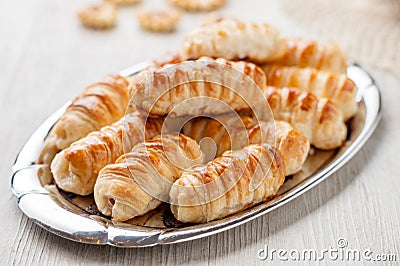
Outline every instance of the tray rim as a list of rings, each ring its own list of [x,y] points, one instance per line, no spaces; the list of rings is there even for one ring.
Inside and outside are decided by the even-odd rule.
[[[341,155],[326,166],[291,189],[271,201],[265,206],[261,205],[251,208],[252,211],[240,215],[239,214],[216,221],[179,229],[156,229],[141,227],[134,229],[121,228],[110,224],[102,224],[87,217],[69,212],[54,202],[51,198],[49,192],[42,187],[24,191],[15,185],[15,177],[20,173],[40,166],[33,163],[32,146],[36,145],[36,150],[42,146],[37,143],[40,139],[43,141],[48,132],[70,103],[68,102],[60,108],[39,126],[23,146],[16,158],[12,168],[13,173],[10,182],[11,189],[17,198],[18,206],[25,215],[41,227],[48,231],[67,239],[83,243],[124,247],[143,247],[176,243],[188,241],[212,235],[236,227],[263,215],[289,202],[312,188],[333,174],[354,157],[365,144],[375,130],[382,116],[381,93],[375,81],[369,73],[356,63],[349,62],[348,74],[357,77],[354,81],[359,88],[359,99],[373,101],[370,106],[365,103],[366,113],[363,128],[355,140],[345,150]],[[64,227],[60,221],[53,220],[46,215],[46,211],[56,210],[66,215],[72,214],[77,220],[86,219],[85,224],[90,229],[86,231],[81,231]],[[133,66],[119,73],[124,76],[131,76],[145,67],[148,63],[144,62]],[[37,209],[33,203],[38,197],[47,204],[45,208]],[[27,171],[31,182],[38,178],[31,172]],[[28,202],[26,198],[32,198]]]

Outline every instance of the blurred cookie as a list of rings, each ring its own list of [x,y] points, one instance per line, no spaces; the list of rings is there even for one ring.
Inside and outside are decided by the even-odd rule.
[[[80,9],[77,13],[78,16],[84,26],[89,28],[96,29],[108,29],[114,27],[116,23],[117,12],[114,4],[105,3],[99,5],[87,6]]]
[[[141,27],[147,30],[157,32],[169,32],[174,30],[181,17],[181,12],[174,9],[162,10],[156,10],[142,9],[138,11],[137,10],[136,15]]]
[[[189,11],[209,11],[217,9],[224,5],[226,2],[226,0],[170,0],[173,4],[179,7]]]
[[[108,2],[118,5],[131,5],[141,2],[141,0],[107,0]]]

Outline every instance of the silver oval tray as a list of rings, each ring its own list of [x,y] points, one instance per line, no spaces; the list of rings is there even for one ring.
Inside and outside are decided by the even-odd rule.
[[[19,207],[27,216],[40,226],[53,233],[71,240],[86,243],[127,247],[141,247],[175,243],[192,240],[221,232],[233,228],[269,212],[285,204],[305,192],[331,175],[345,164],[357,153],[374,131],[381,117],[381,100],[379,90],[372,77],[357,64],[351,63],[348,69],[348,75],[355,82],[359,89],[357,97],[359,108],[357,115],[348,122],[349,136],[345,146],[335,151],[325,151],[313,150],[301,172],[288,178],[280,190],[277,197],[272,200],[223,219],[199,225],[185,225],[173,222],[167,222],[172,219],[168,214],[168,207],[164,206],[146,215],[124,223],[114,223],[106,217],[102,217],[96,210],[91,197],[79,197],[61,191],[51,184],[51,175],[47,165],[38,165],[34,163],[37,158],[43,142],[52,126],[61,116],[68,104],[65,105],[46,120],[32,135],[22,148],[15,161],[11,181],[11,188],[17,199]],[[125,76],[132,75],[145,66],[141,64],[120,72]]]

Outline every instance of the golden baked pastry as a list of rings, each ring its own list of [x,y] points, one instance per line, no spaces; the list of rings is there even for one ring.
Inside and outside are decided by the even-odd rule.
[[[339,74],[343,74],[346,73],[347,67],[347,61],[346,57],[337,44],[326,44],[311,40],[307,40],[299,38],[287,38],[286,41],[287,46],[287,51],[284,56],[274,61],[275,64],[290,66],[311,67]]]
[[[319,99],[311,93],[305,92],[292,88],[284,88],[280,89],[273,87],[269,87],[264,93],[267,100],[274,115],[275,119],[285,121],[291,124],[291,126],[309,139],[311,144],[320,149],[324,150],[337,148],[344,144],[347,134],[347,128],[344,122],[342,112],[331,102],[327,98]]]
[[[266,77],[264,71],[254,64],[247,62],[233,62],[222,59],[199,58],[199,60],[189,61],[179,64],[171,66],[167,65],[162,68],[150,67],[134,77],[132,83],[136,93],[132,100],[137,108],[145,111],[154,116],[171,114],[175,116],[190,115],[219,114],[228,112],[232,109],[238,111],[255,106],[260,106],[263,102],[261,90],[266,87]]]
[[[170,188],[175,180],[181,176],[183,170],[191,166],[202,162],[202,154],[199,145],[193,140],[181,134],[163,134],[163,135],[135,146],[132,151],[122,156],[113,164],[108,165],[101,170],[94,188],[94,196],[96,204],[100,212],[108,216],[111,216],[114,221],[124,221],[143,214],[155,208],[163,201],[167,201]]]
[[[291,175],[296,173],[301,170],[304,163],[307,158],[310,148],[310,143],[307,138],[294,129],[292,127],[289,123],[282,121],[275,121],[275,128],[273,129],[273,124],[269,123],[261,122],[255,125],[249,129],[249,136],[250,144],[272,144],[272,140],[265,142],[264,138],[271,132],[275,129],[275,146],[280,152],[285,163],[286,175]]]
[[[136,12],[136,16],[142,28],[150,31],[159,32],[170,32],[174,30],[181,17],[181,12],[177,10],[173,9],[163,10],[157,10],[141,9]]]
[[[173,4],[179,7],[189,11],[209,11],[217,9],[224,5],[226,2],[226,0],[170,0]]]
[[[217,147],[216,156],[220,156],[224,152],[231,149],[235,150],[240,149],[250,144],[261,144],[266,143],[278,148],[284,160],[286,169],[286,175],[291,175],[299,171],[307,158],[310,147],[308,139],[292,128],[289,123],[282,121],[277,121],[274,123],[269,123],[262,121],[257,122],[256,120],[246,116],[242,116],[240,121],[234,118],[227,119],[219,118],[220,122],[214,119],[208,118],[196,118],[186,123],[182,129],[182,133],[194,139],[199,143],[203,139],[208,137],[212,139]]]
[[[229,60],[238,60],[247,59],[259,63],[263,63],[278,59],[286,52],[286,42],[281,38],[277,29],[265,23],[246,23],[231,19],[218,19],[213,23],[209,23],[201,27],[197,30],[187,35],[184,39],[181,51],[183,58],[196,59],[202,56],[207,56],[216,58],[220,57]]]
[[[276,87],[295,87],[300,89],[303,91],[307,91],[320,98],[329,98],[342,112],[345,120],[355,115],[357,111],[357,104],[355,100],[357,88],[353,81],[344,74],[337,74],[330,72],[322,71],[312,68],[288,67],[276,65],[265,65],[263,68],[267,75],[267,84]]]
[[[134,112],[125,116],[121,119],[110,126],[106,126],[99,131],[92,132],[87,136],[75,142],[69,147],[56,155],[51,165],[51,171],[58,187],[66,191],[81,195],[87,195],[93,193],[93,188],[99,172],[106,165],[114,162],[121,155],[129,151],[137,144],[156,135],[160,134],[163,120],[159,119],[150,119],[146,121],[138,112]]]
[[[268,144],[261,145],[250,145],[241,150],[225,152],[222,156],[217,158],[205,165],[196,165],[184,171],[182,175],[173,185],[170,191],[171,210],[177,220],[187,223],[203,223],[222,218],[267,200],[275,195],[285,179],[285,166],[283,160],[279,151]]]
[[[116,23],[117,15],[117,11],[115,5],[108,2],[93,6],[87,6],[80,9],[77,14],[83,25],[86,27],[94,29],[108,29],[114,27]]]
[[[37,162],[41,164],[50,164],[56,153],[66,148],[75,141],[85,136],[90,132],[98,130],[104,126],[109,125],[119,119],[124,115],[129,102],[129,83],[126,78],[119,76],[107,76],[104,81],[95,83],[89,86],[83,91],[81,95],[74,99],[62,116],[53,127],[46,138]]]

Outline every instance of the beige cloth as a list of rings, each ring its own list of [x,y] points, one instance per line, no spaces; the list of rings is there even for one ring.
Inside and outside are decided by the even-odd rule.
[[[323,36],[328,40],[336,42],[343,47],[350,57],[365,65],[382,68],[390,71],[400,77],[400,0],[337,0],[333,1],[329,0],[303,0],[301,1],[283,0],[283,8],[286,13],[295,20],[299,22],[312,31]]]

